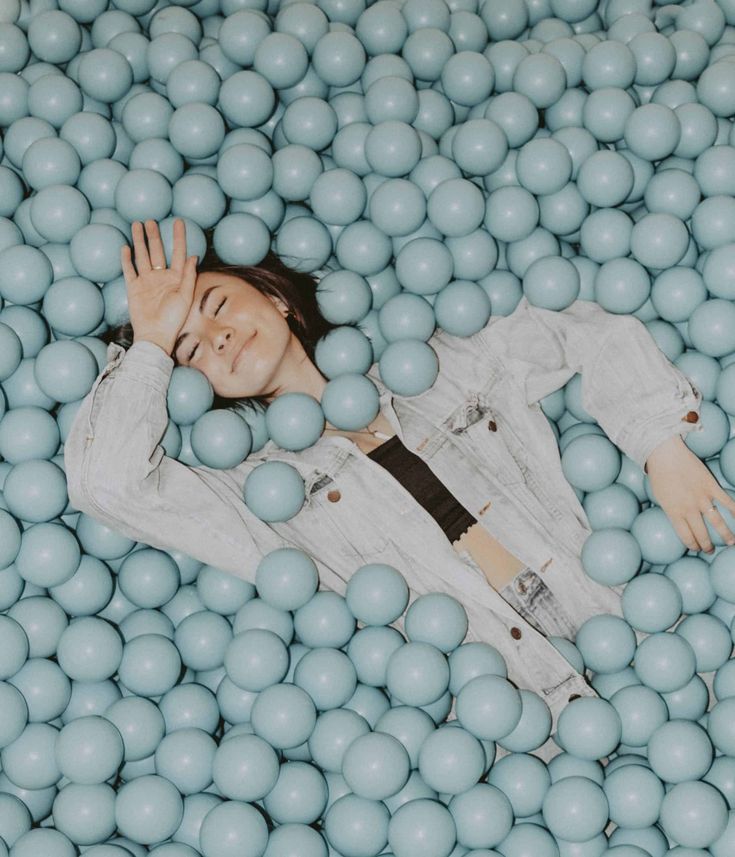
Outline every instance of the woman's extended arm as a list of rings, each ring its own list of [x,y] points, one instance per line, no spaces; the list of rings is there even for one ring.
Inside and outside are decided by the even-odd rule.
[[[718,512],[707,512],[715,499],[735,514],[735,503],[681,438],[688,432],[697,428],[701,396],[679,369],[669,362],[641,321],[634,317],[608,313],[592,301],[577,301],[561,312],[532,307],[524,297],[512,315],[499,320],[487,329],[487,340],[500,340],[523,380],[529,405],[562,386],[575,373],[581,373],[582,403],[616,445],[647,471],[656,497],[684,543],[694,551],[712,547],[702,519],[702,514],[726,540],[732,536]]]
[[[166,396],[174,361],[158,346],[148,341],[139,341],[126,352],[117,346],[118,354],[104,370],[78,411],[63,449],[71,505],[125,535],[155,547],[181,550],[195,558],[252,581],[261,555],[253,535],[255,527],[268,527],[249,512],[242,499],[243,474],[204,467],[189,467],[165,455],[160,443],[168,423]]]

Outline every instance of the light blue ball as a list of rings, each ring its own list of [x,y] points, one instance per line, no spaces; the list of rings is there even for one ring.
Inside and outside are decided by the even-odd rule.
[[[221,469],[226,469],[234,467],[245,459],[251,450],[252,438],[249,426],[239,414],[228,410],[220,409],[207,412],[198,418],[192,427],[191,444],[195,455],[206,466]]]
[[[2,726],[0,726],[0,747],[5,748],[12,745],[22,734],[27,725],[29,712],[26,701],[22,693],[12,684],[1,682],[0,687],[0,698],[2,702],[4,715]]]
[[[316,566],[309,555],[295,548],[280,548],[267,553],[257,566],[255,580],[259,597],[271,605],[283,610],[296,610],[308,602],[318,588],[318,574]]]
[[[275,249],[277,254],[286,261],[289,266],[298,271],[313,272],[322,268],[329,258],[332,252],[332,239],[326,227],[314,218],[305,216],[292,218],[284,222],[279,230],[275,240]]]
[[[30,210],[31,221],[34,227],[48,241],[68,243],[77,231],[89,222],[90,208],[88,201],[80,191],[67,185],[50,185],[41,189],[32,199]]]
[[[408,780],[410,765],[408,754],[401,743],[391,735],[379,732],[372,732],[356,738],[348,747],[343,757],[342,774],[352,791],[360,797],[372,800],[382,800],[398,792]]]
[[[458,843],[461,847],[482,849],[476,853],[489,855],[494,853],[483,849],[495,847],[506,838],[513,824],[513,812],[509,801],[499,789],[485,783],[479,783],[461,794],[455,795],[447,805],[455,823]]]
[[[735,743],[735,735],[732,724],[732,717],[735,701],[730,698],[719,701],[709,712],[707,722],[707,730],[713,744],[719,752],[727,756],[732,756]]]
[[[705,614],[701,614],[686,617],[676,628],[676,632],[689,642],[695,653],[696,658],[697,672],[704,673],[715,671],[725,664],[731,656],[732,650],[732,639],[727,625],[716,617]]]
[[[166,604],[176,593],[181,583],[179,570],[175,562],[168,553],[150,548],[144,548],[128,555],[123,561],[118,570],[118,585],[122,593],[136,606],[144,608],[155,608]]]
[[[457,695],[456,702],[457,718],[462,726],[479,739],[498,740],[511,733],[519,723],[522,713],[522,699],[515,687],[503,677],[496,675],[480,675],[465,683]]]
[[[53,274],[51,265],[46,255],[36,248],[20,244],[8,248],[0,253],[0,296],[15,304],[30,304],[42,299],[52,282]]]
[[[380,330],[387,343],[403,339],[418,339],[427,341],[433,333],[436,325],[434,310],[429,302],[421,296],[407,292],[402,292],[390,298],[381,306],[378,315]]]
[[[266,410],[266,428],[271,439],[278,445],[285,449],[296,451],[312,446],[319,438],[324,428],[324,415],[319,404],[313,397],[303,393],[287,393],[277,397]]]
[[[584,491],[593,491],[600,490],[612,484],[619,474],[621,465],[620,453],[606,437],[600,435],[588,434],[576,438],[568,445],[562,454],[562,468],[565,476],[574,487]]]
[[[427,208],[426,199],[421,189],[412,182],[405,179],[395,178],[386,180],[370,195],[369,208],[369,217],[376,227],[391,237],[408,235],[420,227],[425,220]]]
[[[436,297],[433,308],[437,324],[444,330],[453,335],[465,337],[470,336],[485,327],[490,316],[491,310],[491,301],[481,286],[467,280],[454,280],[441,290]]]
[[[9,470],[3,488],[3,494],[7,509],[15,516],[25,521],[37,523],[51,521],[63,512],[68,502],[64,473],[56,464],[45,460],[29,460],[15,465]]]
[[[448,237],[460,237],[469,234],[479,227],[485,215],[485,201],[481,190],[472,182],[466,179],[458,178],[441,182],[431,193],[428,199],[427,214],[430,221],[441,232]]]
[[[306,653],[299,661],[294,672],[293,683],[306,691],[312,699],[318,710],[326,710],[340,707],[349,700],[355,691],[357,680],[355,669],[346,654],[332,647],[321,647]]]
[[[360,629],[350,641],[347,649],[347,653],[355,668],[358,680],[364,684],[376,687],[383,687],[387,679],[387,664],[392,655],[405,641],[401,634],[395,629],[382,626],[371,626]]]
[[[217,747],[213,738],[202,730],[195,728],[184,728],[175,731],[164,737],[155,752],[156,773],[172,783],[184,795],[197,794],[212,783],[212,763]]]
[[[121,272],[120,251],[127,242],[124,235],[115,227],[105,224],[90,223],[79,231],[72,239],[70,243],[71,260],[77,273],[82,277],[95,282],[107,282],[119,276]]]
[[[409,592],[405,579],[397,569],[385,564],[376,563],[360,566],[347,582],[345,597],[347,606],[356,619],[367,625],[389,625],[403,613],[408,602]]]
[[[89,350],[78,342],[68,341],[60,341],[51,343],[43,347],[36,357],[33,368],[35,378],[41,390],[59,402],[72,402],[84,397],[90,390],[98,373],[97,362]]]
[[[647,633],[661,632],[672,626],[681,617],[682,607],[682,597],[676,585],[664,575],[654,574],[644,574],[629,582],[622,596],[622,607],[625,620],[633,629]]]
[[[448,654],[459,646],[467,633],[468,621],[466,611],[458,601],[450,596],[436,592],[422,595],[415,599],[406,612],[404,623],[405,633],[409,640],[429,643],[445,653]]]
[[[696,672],[696,658],[693,650],[689,643],[681,637],[672,633],[660,632],[647,637],[638,645],[634,665],[635,672],[643,684],[661,693],[676,691],[688,683]]]
[[[342,796],[330,805],[324,817],[324,832],[329,843],[339,853],[363,853],[376,854],[381,852],[387,843],[389,822],[392,817],[382,801],[372,800],[350,793]]]
[[[56,784],[61,776],[54,759],[54,746],[59,730],[47,723],[30,723],[22,729],[17,738],[3,748],[1,755],[4,773],[13,784],[22,789],[33,790],[44,789]],[[17,716],[12,699],[8,699],[5,693],[9,706],[11,725]]]
[[[712,785],[702,782],[687,782],[674,785],[664,798],[661,806],[660,823],[663,830],[673,840],[684,847],[699,848],[706,848],[716,842],[725,830],[729,820],[728,804],[720,792]]]
[[[322,223],[345,226],[358,220],[364,211],[367,198],[365,187],[359,176],[349,169],[338,167],[320,173],[314,180],[310,190],[309,201],[313,213]],[[384,232],[382,225],[376,224]],[[337,152],[333,151],[336,160]]]
[[[248,266],[258,264],[266,255],[270,246],[270,231],[264,222],[256,215],[242,212],[230,214],[221,219],[216,225],[213,237],[215,250],[220,258],[228,264]]]
[[[341,772],[344,755],[347,749],[356,738],[369,733],[370,729],[369,725],[365,719],[355,712],[348,709],[336,708],[321,713],[318,717],[314,728],[308,740],[308,748],[313,761],[322,771],[336,773]]]
[[[133,70],[125,57],[116,51],[108,48],[97,48],[82,54],[78,69],[79,84],[83,92],[95,100],[110,103],[117,101],[128,92],[133,82]]]
[[[664,786],[654,772],[641,765],[631,764],[611,771],[606,778],[604,785],[604,793],[609,804],[610,819],[621,828],[641,829],[651,826],[658,820],[665,791]]]
[[[224,660],[226,649],[232,638],[232,629],[225,618],[211,611],[203,610],[189,615],[179,622],[176,628],[174,640],[185,666],[196,671],[204,671],[221,667]]]
[[[668,713],[666,704],[660,695],[650,688],[641,685],[624,687],[613,694],[609,701],[620,717],[622,726],[621,742],[634,747],[645,747],[655,731],[667,721]]]
[[[249,802],[261,799],[272,790],[277,781],[279,772],[278,756],[272,747],[261,738],[255,735],[239,735],[228,738],[226,743],[221,743],[214,756],[212,771],[214,783],[219,792],[227,798]]]
[[[231,853],[238,850],[242,853],[263,854],[268,840],[268,830],[266,822],[262,815],[254,806],[238,801],[225,801],[215,807],[205,816],[200,829],[200,847],[203,853],[215,855]]]
[[[472,788],[483,776],[485,769],[485,753],[482,745],[476,737],[461,727],[453,727],[443,726],[433,732],[424,740],[419,754],[418,769],[425,783],[436,791],[453,795],[458,795]]]
[[[288,670],[288,651],[282,640],[270,630],[254,628],[236,634],[229,643],[224,658],[224,665],[228,676],[237,686],[249,691],[260,691],[281,681]]]
[[[701,303],[694,311],[688,322],[688,333],[696,350],[707,355],[718,358],[730,353],[735,349],[730,324],[733,307],[731,301],[718,298],[714,298]]]
[[[29,831],[20,837],[13,847],[13,857],[32,857],[39,853],[47,854],[51,857],[74,857],[76,847],[66,835],[55,829],[38,828]]]
[[[400,284],[408,291],[418,294],[432,294],[438,292],[448,284],[452,276],[454,266],[451,253],[443,243],[433,238],[416,238],[401,248],[396,257],[395,266],[396,275]]]
[[[664,511],[659,507],[651,507],[641,512],[630,530],[640,547],[642,556],[645,561],[655,564],[666,564],[674,562],[686,552],[686,548],[679,538]]]
[[[402,805],[391,817],[388,826],[388,843],[393,852],[408,857],[447,857],[452,851],[456,842],[456,827],[450,811],[436,800],[418,799]]]
[[[393,393],[403,396],[414,396],[426,391],[434,382],[438,373],[438,359],[435,352],[428,344],[421,341],[405,339],[388,345],[381,356],[379,363],[379,369],[382,380]]]
[[[290,684],[276,684],[260,692],[253,704],[251,714],[251,722],[256,735],[262,738],[275,749],[287,749],[298,746],[308,740],[316,721],[316,709],[309,695],[300,688]]]
[[[579,294],[580,284],[580,277],[577,268],[568,260],[561,257],[547,256],[535,260],[527,269],[523,277],[523,291],[528,300],[532,305],[551,310],[563,310],[576,300]]]
[[[261,520],[271,522],[288,520],[299,512],[304,502],[305,494],[303,480],[297,470],[285,462],[272,461],[263,463],[254,468],[246,479],[244,491],[244,500],[249,509]]]
[[[612,673],[620,671],[630,664],[635,653],[636,645],[635,634],[624,620],[615,616],[605,614],[589,618],[579,629],[574,642],[583,658],[586,667],[597,673]]]
[[[543,817],[550,831],[557,837],[566,841],[577,842],[586,842],[598,835],[604,830],[608,820],[608,801],[604,792],[600,786],[584,777],[569,776],[552,784],[544,799],[543,806]]]
[[[86,784],[101,784],[115,775],[124,758],[124,746],[122,737],[116,727],[105,718],[100,716],[89,716],[78,718],[65,725],[58,735],[55,747],[55,759],[61,773],[73,783]]]
[[[409,642],[394,652],[388,663],[386,681],[387,688],[391,695],[403,704],[417,706],[428,705],[440,698],[447,689],[449,681],[449,669],[445,656],[435,647],[425,642]]]
[[[373,382],[364,376],[349,372],[329,381],[322,394],[321,404],[324,415],[331,425],[344,430],[356,431],[370,424],[379,411],[379,393]]]
[[[651,294],[651,288],[649,275],[643,266],[631,259],[625,258],[607,260],[598,270],[594,280],[594,286],[595,298],[600,305],[609,312],[621,314],[634,312],[642,306]]]
[[[364,152],[367,162],[375,172],[388,177],[398,177],[407,175],[418,163],[421,156],[421,140],[417,131],[409,124],[396,120],[387,120],[374,126],[366,136]]]
[[[47,321],[55,331],[67,336],[84,336],[97,328],[104,317],[105,309],[104,295],[97,286],[81,277],[70,276],[56,279],[45,293],[43,301],[43,312]]]
[[[269,815],[279,826],[286,825],[303,825],[315,823],[323,814],[328,798],[328,786],[322,773],[313,765],[299,761],[289,761],[281,766],[276,784],[264,800],[264,806]],[[269,838],[269,848],[274,846]]]

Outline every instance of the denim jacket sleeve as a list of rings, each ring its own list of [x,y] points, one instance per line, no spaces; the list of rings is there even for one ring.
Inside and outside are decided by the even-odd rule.
[[[116,352],[80,406],[63,449],[71,505],[129,537],[163,549],[176,547],[193,557],[241,577],[254,578],[255,568],[261,556],[252,533],[261,522],[256,520],[243,501],[239,483],[232,471],[188,466],[165,455],[160,442],[168,423],[167,392],[174,361],[158,345],[142,340],[125,352],[118,346],[110,346],[107,353]]]
[[[676,367],[669,362],[641,321],[632,316],[608,313],[593,302],[578,300],[561,312],[532,307],[524,297],[513,313],[487,328],[489,338],[501,341],[525,389],[527,404],[532,404],[565,384],[574,373],[581,373],[582,406],[595,418],[611,440],[643,469],[652,450],[675,434],[683,435],[700,426],[684,419],[689,411],[699,412],[702,395]]]

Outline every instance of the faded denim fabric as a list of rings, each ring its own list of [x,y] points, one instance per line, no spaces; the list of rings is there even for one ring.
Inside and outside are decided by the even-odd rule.
[[[154,343],[140,341],[127,351],[112,343],[108,348],[108,363],[78,410],[64,449],[70,500],[75,508],[131,538],[161,549],[178,549],[199,560],[252,581],[260,557],[279,546],[298,546],[317,561],[322,585],[342,593],[351,574],[364,562],[389,562],[404,574],[414,596],[435,590],[451,594],[464,604],[470,620],[468,639],[488,641],[506,657],[510,679],[541,694],[556,717],[571,695],[595,693],[546,639],[491,587],[468,553],[457,554],[436,522],[389,473],[345,437],[323,437],[313,446],[296,454],[280,449],[271,441],[232,470],[190,467],[166,456],[160,442],[168,423],[166,395],[174,361]],[[433,387],[411,398],[392,395],[379,378],[377,364],[368,373],[380,391],[381,409],[404,444],[419,456],[480,523],[541,580],[548,595],[536,604],[558,603],[574,632],[588,617],[605,611],[620,615],[619,595],[585,576],[579,554],[591,530],[582,506],[562,472],[556,437],[538,401],[564,385],[576,372],[582,375],[582,404],[619,448],[642,467],[651,451],[669,437],[702,428],[683,419],[688,411],[698,411],[702,396],[664,356],[642,323],[633,317],[609,314],[592,302],[577,301],[560,313],[532,307],[524,297],[510,316],[491,318],[485,329],[465,339],[438,330],[429,341],[439,357],[440,373]],[[253,515],[242,501],[244,481],[255,466],[267,460],[287,461],[299,471],[306,485],[305,507],[290,522],[267,524]],[[535,616],[532,598],[522,605]]]

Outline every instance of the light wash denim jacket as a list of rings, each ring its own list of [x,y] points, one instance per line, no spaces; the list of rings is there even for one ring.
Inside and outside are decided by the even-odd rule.
[[[387,562],[403,572],[414,596],[436,590],[453,595],[465,606],[469,616],[468,639],[489,641],[505,656],[512,680],[541,694],[556,717],[572,694],[594,695],[594,691],[549,642],[492,589],[468,553],[458,554],[429,513],[386,471],[346,438],[322,436],[315,445],[297,454],[280,449],[271,441],[232,470],[191,467],[166,456],[160,442],[168,423],[166,396],[174,361],[158,346],[141,340],[126,352],[119,345],[108,346],[108,362],[78,411],[63,451],[72,506],[127,536],[157,548],[180,550],[199,560],[252,581],[260,557],[279,546],[297,546],[317,561],[322,585],[342,593],[351,574],[365,562]],[[440,372],[432,388],[415,397],[393,396],[381,382],[375,364],[369,374],[381,392],[381,409],[404,444],[428,463],[433,472],[490,533],[540,577],[576,627],[600,612],[620,613],[619,595],[585,576],[579,554],[591,530],[583,508],[562,472],[557,440],[538,400],[563,386],[576,372],[582,375],[582,404],[619,448],[642,467],[654,448],[669,437],[701,427],[683,420],[687,412],[699,410],[701,395],[665,357],[641,322],[634,317],[609,314],[592,302],[577,301],[560,313],[532,307],[524,297],[510,316],[491,318],[485,329],[465,339],[438,330],[429,341],[439,357]],[[265,523],[251,513],[242,499],[245,479],[255,466],[269,459],[290,462],[302,475],[306,488],[305,506],[286,523]]]

